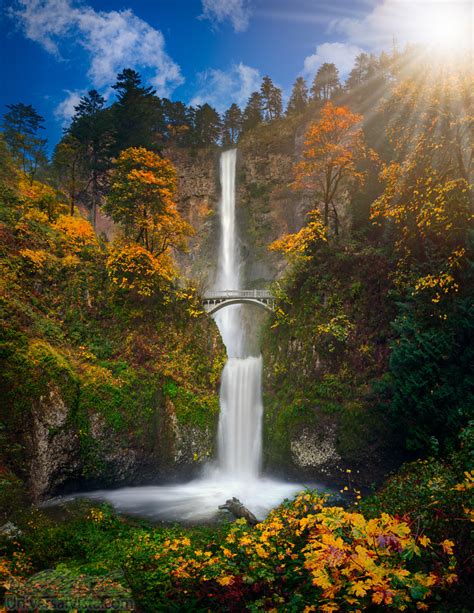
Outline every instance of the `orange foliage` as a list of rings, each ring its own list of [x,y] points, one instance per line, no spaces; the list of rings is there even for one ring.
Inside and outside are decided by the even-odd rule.
[[[321,242],[327,242],[327,228],[322,224],[319,211],[315,210],[310,212],[309,216],[310,220],[308,224],[304,226],[299,232],[285,235],[275,241],[270,245],[269,250],[278,251],[288,256],[302,256],[307,255],[311,247]]]
[[[318,200],[324,207],[324,224],[328,227],[331,207],[334,219],[335,234],[338,234],[339,222],[336,201],[339,195],[353,185],[361,185],[365,179],[365,173],[359,170],[358,166],[361,161],[369,158],[373,160],[377,159],[376,153],[366,147],[361,126],[362,116],[351,112],[347,107],[335,107],[330,101],[322,108],[320,121],[312,123],[306,133],[303,154],[303,160],[295,166],[296,176],[295,186],[315,190]]]
[[[92,226],[88,221],[81,217],[76,217],[69,215],[61,215],[53,225],[54,228],[62,234],[62,241],[65,247],[70,251],[76,253],[88,246],[97,245],[97,237]]]
[[[117,246],[113,248],[107,261],[108,274],[113,284],[120,289],[135,293],[140,296],[147,297],[158,291],[163,291],[171,282],[175,275],[172,261],[169,255],[165,253],[156,256],[140,245],[132,244],[123,246]]]
[[[183,249],[186,245],[186,238],[192,234],[192,228],[178,213],[175,202],[176,192],[176,170],[170,161],[147,149],[133,147],[122,151],[116,163],[110,195],[105,209],[115,221],[122,225],[126,238],[139,243],[155,255],[163,254],[171,248]]]
[[[474,218],[471,211],[472,192],[469,183],[472,176],[472,162],[466,154],[470,149],[468,127],[470,115],[465,103],[469,98],[465,79],[439,75],[438,81],[406,79],[396,87],[386,104],[385,112],[390,118],[387,133],[397,159],[384,165],[380,177],[385,186],[384,192],[372,205],[371,217],[374,221],[389,220],[395,226],[397,233],[397,247],[400,253],[399,276],[405,284],[403,277],[412,264],[417,262],[419,277],[411,280],[415,292],[432,291],[432,302],[437,303],[444,295],[458,291],[457,273],[466,266],[466,232]]]

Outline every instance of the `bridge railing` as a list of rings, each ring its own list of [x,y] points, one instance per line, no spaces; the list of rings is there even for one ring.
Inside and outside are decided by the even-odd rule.
[[[269,299],[273,298],[272,293],[268,290],[261,290],[253,289],[251,290],[228,290],[207,292],[202,296],[203,300],[217,300],[237,298],[244,298]]]

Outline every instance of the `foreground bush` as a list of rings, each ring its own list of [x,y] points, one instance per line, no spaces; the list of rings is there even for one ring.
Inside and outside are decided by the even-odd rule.
[[[54,584],[54,599],[68,603],[75,594],[85,598],[125,599],[130,607],[130,595],[139,611],[251,611],[317,612],[381,610],[411,611],[432,609],[447,598],[458,581],[455,555],[457,546],[452,539],[436,539],[409,525],[405,520],[383,512],[374,518],[335,506],[325,506],[327,499],[317,493],[307,492],[273,510],[265,521],[252,528],[243,519],[217,528],[203,527],[152,526],[118,516],[106,505],[99,508],[83,506],[67,511],[70,519],[60,524],[41,513],[33,513],[19,522],[20,532],[12,538],[0,538],[0,585],[6,597],[18,595],[34,601],[36,590]],[[439,611],[463,611],[448,607]]]
[[[425,535],[414,535],[407,523],[384,513],[368,521],[362,514],[347,511],[340,507],[324,507],[325,498],[313,493],[306,493],[274,510],[266,520],[252,529],[242,519],[234,522],[220,540],[212,540],[203,547],[186,534],[166,539],[159,533],[137,533],[127,554],[125,571],[140,606],[146,610],[159,610],[163,606],[189,607],[193,610],[250,610],[319,611],[324,612],[365,610],[375,605],[400,611],[428,608],[428,604],[439,591],[456,581],[453,541],[433,543]]]

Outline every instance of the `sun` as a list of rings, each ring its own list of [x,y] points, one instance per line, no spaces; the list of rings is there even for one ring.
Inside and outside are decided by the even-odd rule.
[[[422,44],[430,50],[445,53],[472,53],[474,37],[474,3],[470,0],[415,0],[411,2],[403,2],[406,11],[404,33],[409,41]]]

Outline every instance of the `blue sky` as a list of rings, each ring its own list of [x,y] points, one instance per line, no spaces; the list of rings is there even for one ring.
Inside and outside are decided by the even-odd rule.
[[[117,72],[124,67],[133,67],[163,95],[195,105],[207,101],[223,111],[233,100],[243,106],[249,94],[258,87],[263,75],[269,74],[287,95],[296,76],[303,74],[309,81],[323,61],[335,61],[343,77],[349,71],[356,54],[362,50],[377,51],[391,46],[393,37],[401,44],[408,41],[423,42],[427,28],[427,17],[441,5],[459,8],[457,27],[472,19],[471,4],[465,0],[94,0],[5,0],[0,21],[2,70],[3,80],[0,95],[2,114],[6,104],[22,101],[33,105],[46,119],[48,136],[52,144],[57,141],[80,96],[93,86],[112,100],[111,85]],[[463,34],[472,34],[472,24]]]

